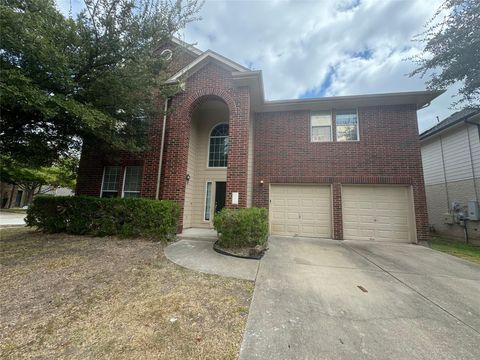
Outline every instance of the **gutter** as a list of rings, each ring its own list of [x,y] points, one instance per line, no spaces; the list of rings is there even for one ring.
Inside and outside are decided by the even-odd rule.
[[[162,169],[163,154],[164,148],[165,135],[166,127],[167,116],[168,104],[168,96],[165,100],[164,105],[164,112],[162,128],[161,145],[160,150],[160,154],[158,168],[157,184],[156,195],[155,197],[158,201],[159,197],[160,189],[160,184]]]

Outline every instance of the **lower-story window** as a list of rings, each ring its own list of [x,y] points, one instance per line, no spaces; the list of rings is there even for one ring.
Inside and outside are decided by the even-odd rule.
[[[140,195],[142,168],[141,166],[126,166],[125,169],[124,176],[123,197],[139,197]]]
[[[141,184],[142,170],[142,166],[127,166],[124,168],[123,181],[123,187],[120,183],[119,179],[121,170],[120,166],[106,166],[104,169],[101,190],[101,197],[116,197],[121,195],[123,197],[140,197],[140,192]],[[123,190],[119,192],[119,188]]]
[[[120,166],[106,166],[104,169],[101,192],[101,197],[118,197],[118,180],[120,172]]]
[[[211,213],[211,208],[212,188],[212,182],[207,182],[206,187],[205,201],[204,216],[204,220],[206,221],[210,221]]]

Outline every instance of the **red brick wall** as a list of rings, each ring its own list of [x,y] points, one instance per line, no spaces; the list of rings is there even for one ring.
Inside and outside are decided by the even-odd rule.
[[[125,152],[121,152],[105,156],[99,152],[96,146],[91,146],[85,145],[82,151],[76,190],[76,195],[82,195],[99,196],[101,190],[101,186],[103,171],[103,167],[109,165],[120,165],[122,168],[121,174],[123,174],[123,167],[131,165],[144,165],[143,172],[141,190],[141,197],[155,198],[157,189],[158,169],[160,153],[163,122],[164,99],[159,98],[156,103],[159,108],[159,114],[157,118],[153,119],[149,133],[149,149],[140,155],[135,155]],[[158,49],[159,56],[161,51],[168,48],[173,50],[173,58],[167,64],[166,71],[162,76],[169,77],[193,61],[197,56],[185,50],[183,50],[173,43],[170,43]],[[119,189],[121,189],[123,177],[119,178]]]
[[[334,238],[343,239],[341,204],[341,184],[394,184],[411,185],[413,189],[418,240],[425,240],[427,232],[427,214],[420,149],[418,137],[416,110],[414,105],[399,106],[369,107],[359,109],[359,122],[360,142],[344,142],[310,143],[309,111],[262,113],[255,113],[254,118],[254,177],[253,200],[254,206],[268,207],[268,189],[270,183],[323,183],[333,184],[333,208]],[[262,179],[264,184],[260,185]]]
[[[75,194],[79,195],[100,196],[103,173],[104,166],[117,165],[121,167],[118,182],[119,193],[121,192],[123,183],[124,166],[144,166],[141,191],[141,196],[146,197],[150,197],[148,192],[144,188],[145,184],[149,185],[147,179],[151,178],[150,174],[146,173],[145,169],[148,169],[147,164],[147,159],[125,152],[121,152],[107,156],[100,153],[98,149],[94,146],[85,145],[82,150],[81,160],[80,161]],[[144,156],[148,155],[148,152],[143,155]]]
[[[248,141],[249,103],[249,92],[247,88],[235,88],[232,83],[231,72],[211,62],[187,79],[185,91],[173,98],[171,103],[172,113],[169,117],[167,123],[166,139],[161,184],[161,198],[176,200],[183,209],[185,195],[185,179],[187,172],[188,151],[191,122],[191,116],[197,105],[212,98],[220,99],[225,102],[229,110],[229,148],[227,174],[227,204],[231,204],[231,192],[239,192],[239,207],[246,207]],[[181,218],[183,220],[183,210]]]

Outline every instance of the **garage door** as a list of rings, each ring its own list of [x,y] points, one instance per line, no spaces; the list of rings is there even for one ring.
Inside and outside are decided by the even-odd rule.
[[[271,185],[270,190],[270,232],[274,235],[302,236],[309,237],[320,237],[331,238],[331,203],[330,186],[300,185]]]
[[[415,237],[414,232],[412,207],[409,188],[405,187],[369,186],[342,186],[343,227],[344,240],[369,240],[395,242],[414,242]]]

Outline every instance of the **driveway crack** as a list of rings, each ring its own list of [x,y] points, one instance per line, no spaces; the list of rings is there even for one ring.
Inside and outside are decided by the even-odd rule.
[[[426,300],[461,323],[468,327],[480,335],[480,331],[475,328],[458,317],[446,309],[411,286],[397,277],[393,274],[379,265],[369,258],[353,248],[345,244],[340,244],[345,247],[346,247],[372,264],[377,267],[384,272],[389,275],[402,284],[413,291]]]

